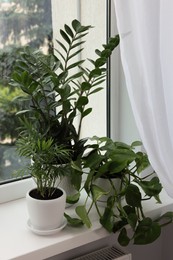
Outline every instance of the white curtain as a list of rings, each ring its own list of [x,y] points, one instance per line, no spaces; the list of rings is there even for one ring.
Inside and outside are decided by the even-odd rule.
[[[169,195],[173,198],[173,28],[173,1],[169,0],[114,0],[119,34],[120,34],[120,43],[121,57],[128,91],[132,107],[137,125],[142,141],[147,152],[151,163],[158,175],[161,181],[163,186]]]

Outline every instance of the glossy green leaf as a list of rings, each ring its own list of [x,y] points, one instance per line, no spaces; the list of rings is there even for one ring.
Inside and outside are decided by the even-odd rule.
[[[79,192],[72,195],[67,196],[66,202],[70,204],[74,204],[77,203],[80,197],[80,193]]]
[[[69,56],[68,59],[69,60],[77,55],[83,51],[83,48],[80,49]]]
[[[113,53],[112,52],[110,49],[106,49],[101,52],[101,57],[103,57],[107,59],[109,57],[111,57],[109,56]]]
[[[94,94],[102,90],[104,88],[102,87],[98,87],[100,88],[95,88],[94,90],[89,93],[91,94],[89,95]]]
[[[156,222],[160,222],[161,220],[161,225],[164,226],[173,222],[173,212],[166,212],[166,213],[162,215],[156,220],[154,221]]]
[[[137,224],[138,218],[136,214],[134,213],[130,213],[127,218],[128,223],[129,223],[133,230],[135,229]]]
[[[72,40],[76,41],[79,40],[88,34],[88,32],[86,33],[81,33],[76,37]]]
[[[92,112],[92,108],[88,108],[82,112],[82,118],[83,118]]]
[[[144,191],[146,195],[151,196],[151,197],[154,196],[158,195],[161,191],[162,190],[162,186],[158,177],[153,177],[151,180],[147,181],[137,181],[138,183]]]
[[[152,219],[148,218],[144,218],[139,224],[136,230],[134,237],[134,244],[141,245],[148,244],[153,242],[160,236],[161,232],[161,228],[158,223],[152,221]]]
[[[105,190],[98,186],[93,184],[91,187],[91,191],[93,200],[95,202],[100,199],[100,197],[109,193],[109,191],[105,191]]]
[[[85,91],[91,89],[92,85],[88,82],[82,82],[81,87],[82,91]]]
[[[61,44],[63,43],[58,40],[55,41],[63,48],[63,49],[67,54],[67,49],[64,44]]]
[[[140,141],[134,141],[133,143],[132,141],[131,147],[142,146],[142,142]]]
[[[133,207],[141,207],[141,198],[142,200],[141,194],[139,188],[135,185],[133,184],[129,184],[128,188],[127,186],[125,197],[127,204]]]
[[[77,47],[83,45],[81,44],[85,43],[85,41],[81,41],[79,42],[78,42],[74,44],[72,44],[71,48],[70,46],[71,50]]]
[[[71,181],[76,190],[80,190],[82,181],[82,176],[81,172],[72,171],[72,177]]]
[[[73,32],[70,27],[66,24],[64,26],[66,33],[72,37],[73,39],[74,35]]]
[[[111,208],[106,207],[104,212],[100,219],[100,222],[105,229],[110,232],[112,232],[114,224],[113,219],[114,212],[113,211]]]
[[[81,27],[81,23],[77,20],[76,19],[72,21],[72,25],[73,29],[77,32],[80,27]]]
[[[69,70],[73,68],[77,67],[83,63],[85,61],[83,60],[73,63],[67,67],[67,70]]]
[[[95,77],[100,76],[102,72],[100,72],[102,71],[98,68],[95,69],[90,72],[89,78],[91,78]]]
[[[130,240],[130,239],[127,234],[127,232],[125,228],[123,228],[120,232],[119,236],[118,237],[118,241],[121,246],[127,246],[129,244]]]
[[[79,98],[77,102],[77,107],[81,107],[87,105],[88,103],[88,98],[84,96],[83,96],[79,97]]]
[[[79,26],[81,27],[77,29],[78,34],[79,33],[82,33],[90,29],[91,28],[93,27],[89,26]]]
[[[68,214],[64,213],[64,215],[70,225],[76,227],[84,225],[82,224],[84,223],[80,220],[82,219],[74,218],[70,217]]]
[[[71,42],[71,41],[66,33],[61,29],[60,28],[60,33],[61,35],[64,39],[70,46]]]
[[[85,205],[80,205],[82,206],[77,206],[75,210],[76,210],[76,214],[80,217],[83,223],[89,228],[92,226],[90,219],[89,219]]]
[[[97,55],[101,57],[101,53],[102,53],[100,50],[96,49],[95,52]]]
[[[95,65],[96,67],[100,67],[106,64],[107,60],[106,58],[102,57],[100,58],[99,58],[95,61]]]

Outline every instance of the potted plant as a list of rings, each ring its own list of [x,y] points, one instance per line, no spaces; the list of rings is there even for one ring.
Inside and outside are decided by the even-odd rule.
[[[83,26],[78,20],[73,20],[71,26],[65,25],[63,30],[59,30],[63,41],[57,40],[60,49],[54,49],[55,55],[53,52],[47,56],[37,50],[32,50],[27,47],[22,53],[16,64],[10,85],[20,88],[24,94],[16,99],[21,103],[23,102],[29,104],[26,108],[17,113],[21,123],[20,134],[16,144],[20,155],[32,159],[32,164],[24,169],[29,172],[34,179],[37,185],[37,195],[43,200],[55,194],[55,189],[58,184],[56,180],[64,176],[69,176],[72,184],[78,191],[80,189],[82,177],[82,172],[75,169],[71,165],[81,163],[81,159],[87,146],[86,145],[87,139],[80,139],[81,129],[83,119],[91,113],[92,109],[88,106],[90,96],[96,93],[102,89],[101,84],[105,80],[106,74],[106,70],[105,65],[113,50],[119,43],[119,37],[117,36],[110,38],[109,42],[103,46],[103,51],[95,50],[98,58],[94,60],[89,59],[91,69],[85,68],[83,60],[78,59],[78,55],[82,52],[83,39],[88,32],[91,26]],[[74,124],[77,117],[79,124]],[[75,201],[77,201],[78,194],[77,192]]]
[[[146,216],[143,209],[143,202],[152,198],[156,200],[157,203],[161,203],[159,196],[162,189],[162,186],[158,178],[153,172],[145,176],[142,173],[150,164],[146,153],[145,153],[135,149],[142,144],[138,141],[134,142],[130,145],[120,142],[115,142],[111,139],[107,137],[100,138],[95,136],[90,140],[92,141],[88,146],[88,154],[82,158],[81,171],[87,170],[86,171],[87,178],[80,190],[80,192],[86,191],[86,197],[84,205],[76,205],[76,211],[77,217],[73,217],[66,214],[65,215],[68,221],[72,225],[80,225],[84,224],[88,227],[91,227],[90,212],[94,206],[98,214],[98,217],[103,227],[110,232],[119,232],[118,241],[122,246],[127,246],[131,240],[136,244],[146,244],[151,243],[159,237],[161,232],[161,227],[171,222],[173,217],[172,212],[168,212],[157,219],[152,219]],[[78,165],[73,164],[73,167],[79,170]],[[104,185],[99,181],[104,180]],[[131,226],[131,233],[128,232]],[[109,185],[105,185],[107,181]],[[101,200],[103,204],[99,204]]]

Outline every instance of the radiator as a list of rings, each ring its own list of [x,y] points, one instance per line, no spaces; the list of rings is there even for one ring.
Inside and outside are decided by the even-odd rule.
[[[104,248],[93,252],[79,257],[77,258],[72,259],[74,260],[132,260],[131,254],[124,253],[124,252],[117,248],[113,246],[114,247],[106,247]]]

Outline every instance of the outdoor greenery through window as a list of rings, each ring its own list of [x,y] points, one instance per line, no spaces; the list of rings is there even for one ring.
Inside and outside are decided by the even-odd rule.
[[[16,151],[15,143],[18,136],[18,129],[20,126],[20,122],[16,114],[18,110],[21,110],[21,105],[16,97],[20,95],[20,89],[9,84],[11,75],[19,54],[26,45],[28,45],[34,48],[39,48],[46,54],[52,50],[52,28],[51,1],[43,0],[38,1],[36,0],[0,0],[0,25],[1,29],[0,38],[0,184],[17,177],[14,174],[15,170],[21,168],[23,164],[28,163],[24,159],[19,157]]]

